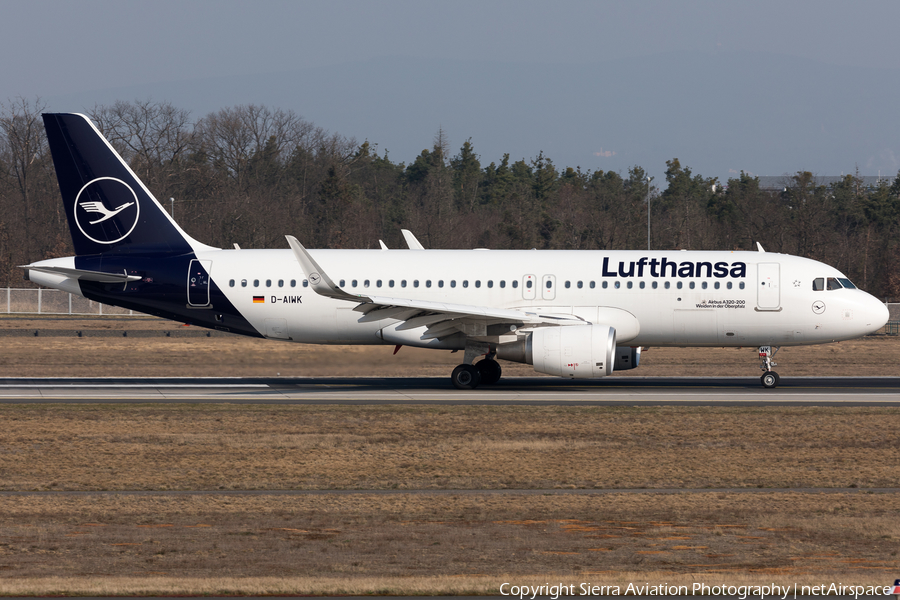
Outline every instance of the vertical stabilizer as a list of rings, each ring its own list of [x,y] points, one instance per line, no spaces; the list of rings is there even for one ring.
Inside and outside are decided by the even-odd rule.
[[[115,254],[181,254],[208,248],[186,235],[87,117],[80,114],[44,114],[43,118],[75,250],[77,255]]]

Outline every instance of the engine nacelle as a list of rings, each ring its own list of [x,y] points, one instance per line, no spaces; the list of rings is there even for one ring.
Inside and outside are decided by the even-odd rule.
[[[641,347],[619,347],[617,346],[615,350],[614,370],[617,371],[633,369],[639,366],[641,351]]]
[[[614,328],[606,325],[587,324],[581,325],[536,328],[529,337],[526,343],[526,362],[531,363],[537,372],[563,377],[588,379],[609,376],[613,371],[614,367],[616,343],[616,333]]]

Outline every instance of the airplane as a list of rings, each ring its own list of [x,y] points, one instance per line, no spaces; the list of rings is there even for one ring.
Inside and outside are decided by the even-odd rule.
[[[317,344],[378,344],[464,351],[461,363],[450,374],[453,386],[465,390],[496,383],[503,373],[498,359],[533,365],[535,372],[573,379],[595,379],[640,366],[641,347],[758,347],[763,387],[775,388],[780,380],[773,357],[778,348],[847,340],[875,332],[889,320],[886,306],[829,265],[802,257],[759,251],[475,250],[426,250],[410,232],[403,231],[409,249],[361,250],[306,249],[297,239],[287,234],[288,249],[222,249],[205,245],[184,232],[87,117],[81,114],[53,113],[43,117],[76,256],[38,261],[22,267],[32,282],[100,302],[198,326],[259,338]]]

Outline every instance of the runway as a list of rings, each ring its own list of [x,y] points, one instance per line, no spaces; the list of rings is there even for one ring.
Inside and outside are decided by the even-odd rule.
[[[827,378],[817,377],[783,377],[778,389],[763,389],[757,378],[673,378],[617,377],[588,382],[539,377],[506,378],[493,386],[464,391],[453,389],[446,377],[424,378],[337,378],[0,378],[0,403],[197,403],[276,404],[329,404],[554,405],[614,406],[618,405],[803,406],[900,406],[900,377]]]

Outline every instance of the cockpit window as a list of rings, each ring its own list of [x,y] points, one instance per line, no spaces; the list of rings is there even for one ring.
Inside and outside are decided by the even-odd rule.
[[[819,277],[821,278],[814,278],[812,287],[813,291],[823,291],[824,289],[824,278]]]
[[[829,277],[827,280],[827,289],[832,290],[841,289],[842,287],[841,283],[839,282],[837,278]]]
[[[843,278],[838,278],[838,281],[842,284],[844,288],[851,289],[856,289],[856,287],[849,279]]]

